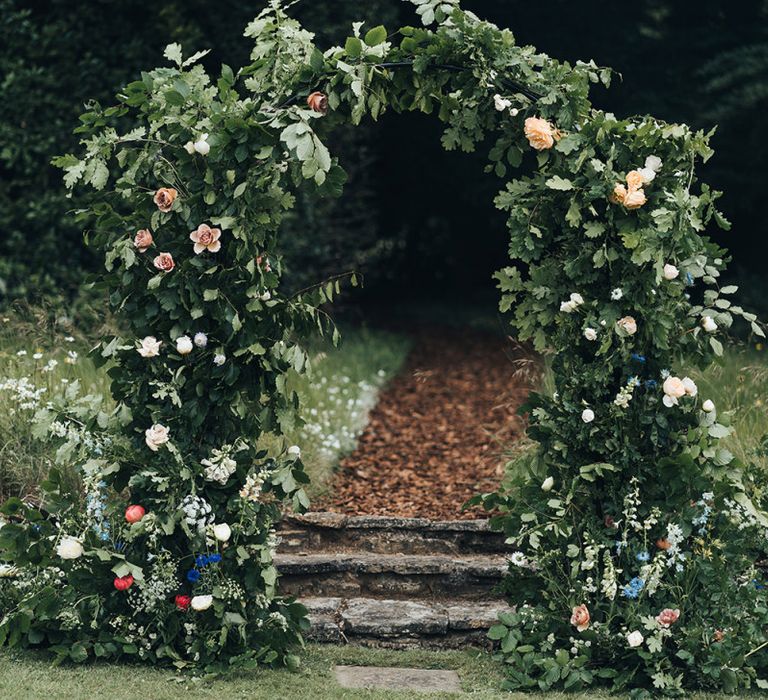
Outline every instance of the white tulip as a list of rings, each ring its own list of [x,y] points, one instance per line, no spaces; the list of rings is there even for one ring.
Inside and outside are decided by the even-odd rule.
[[[644,638],[641,632],[636,630],[627,635],[626,639],[629,646],[633,648],[639,647],[643,642]]]
[[[201,332],[197,332],[194,337],[194,345],[200,348],[206,348],[208,341],[207,335]]]
[[[595,417],[595,412],[591,409],[587,408],[582,411],[581,418],[584,423],[591,423]]]
[[[182,355],[186,355],[192,352],[194,346],[192,341],[188,336],[184,335],[176,339],[176,349],[178,353]]]
[[[552,489],[554,485],[554,478],[550,476],[545,479],[541,485],[541,490],[548,492]]]
[[[702,406],[702,410],[707,413],[711,412],[715,410],[715,405],[713,401],[709,399],[708,399],[703,402]]]
[[[59,543],[56,550],[57,555],[63,559],[70,560],[77,559],[83,555],[84,550],[80,541],[73,537],[64,537]]]
[[[224,523],[214,525],[213,530],[214,535],[216,539],[220,542],[226,542],[230,539],[231,535],[231,529],[229,525]]]
[[[194,143],[194,150],[198,153],[204,156],[208,154],[210,150],[210,146],[207,141],[208,134],[202,134],[200,138]]]
[[[665,264],[663,270],[663,275],[666,280],[672,280],[676,279],[679,275],[679,269],[675,266],[671,264]]]
[[[717,323],[709,316],[704,316],[702,319],[701,324],[704,330],[710,333],[712,333],[716,331],[718,327]]]
[[[199,612],[204,611],[211,607],[213,600],[213,595],[201,595],[199,596],[194,596],[191,601],[191,605],[192,609]]]
[[[158,356],[161,353],[159,352],[162,341],[158,341],[154,336],[147,336],[140,341],[140,347],[136,350],[143,358],[149,358]]]
[[[596,329],[590,327],[583,330],[583,334],[585,338],[589,341],[593,341],[597,339],[597,333]]]

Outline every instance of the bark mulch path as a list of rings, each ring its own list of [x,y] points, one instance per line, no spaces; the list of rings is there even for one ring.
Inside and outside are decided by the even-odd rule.
[[[385,388],[354,453],[342,460],[329,496],[314,505],[313,509],[358,515],[385,515],[450,519],[486,517],[482,510],[462,511],[461,506],[471,495],[496,488],[502,475],[504,446],[523,435],[523,423],[515,412],[528,394],[528,383],[516,371],[515,359],[520,357],[507,339],[467,329],[440,328],[419,331],[415,336],[413,348],[402,371]]]

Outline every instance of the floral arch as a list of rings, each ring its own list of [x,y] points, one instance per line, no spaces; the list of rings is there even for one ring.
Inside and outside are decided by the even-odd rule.
[[[516,335],[552,351],[556,395],[530,398],[531,434],[538,442],[499,492],[476,499],[501,513],[494,520],[522,550],[513,559],[511,600],[519,606],[491,630],[510,669],[509,687],[578,688],[596,683],[676,693],[683,687],[748,687],[764,673],[766,608],[755,585],[755,559],[768,522],[752,502],[758,487],[717,441],[730,432],[710,401],[702,403],[684,369],[722,354],[721,336],[736,314],[760,326],[728,298],[736,288],[718,286],[726,255],[701,233],[710,221],[728,225],[714,207],[718,194],[696,180],[695,164],[711,156],[707,134],[647,117],[621,119],[590,106],[589,84],[610,81],[611,72],[589,62],[572,66],[516,44],[512,34],[459,9],[457,0],[412,0],[424,26],[387,29],[356,24],[344,46],[321,51],[279,0],[273,0],[244,32],[255,41],[250,64],[236,72],[226,65],[214,81],[198,63],[204,52],[185,59],[178,44],[165,49],[170,63],[125,86],[113,107],[92,106],[81,118],[83,154],[58,157],[68,187],[85,184],[97,191],[87,212],[88,243],[104,251],[106,267],[98,282],[126,326],[125,336],[105,339],[98,352],[109,368],[122,434],[82,466],[88,506],[61,489],[53,472],[42,512],[16,500],[5,504],[0,550],[5,560],[36,573],[35,581],[0,622],[0,644],[50,647],[63,659],[135,657],[213,672],[258,663],[296,663],[289,652],[306,626],[301,605],[277,596],[273,529],[281,501],[307,507],[300,450],[266,455],[253,444],[264,431],[280,432],[299,418],[290,376],[309,370],[303,342],[312,332],[336,333],[320,308],[340,291],[338,279],[290,298],[281,294],[277,233],[299,183],[310,184],[322,196],[340,195],[346,175],[322,141],[335,124],[377,117],[385,110],[433,112],[445,125],[443,143],[446,149],[489,147],[490,169],[502,178],[526,160],[536,168],[506,184],[494,203],[509,214],[511,265],[496,274]]]

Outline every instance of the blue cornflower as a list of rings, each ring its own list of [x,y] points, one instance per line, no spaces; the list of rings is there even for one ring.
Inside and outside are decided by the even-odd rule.
[[[209,562],[209,558],[205,555],[197,555],[195,559],[195,563],[197,567],[204,568]]]
[[[764,585],[759,583],[756,579],[753,579],[753,583],[756,590],[761,590],[765,589],[765,586]]]
[[[658,386],[658,382],[657,381],[653,379],[648,379],[650,380],[646,380],[645,384],[646,388],[650,389],[654,389]]]
[[[632,353],[631,355],[631,359],[641,364],[643,364],[647,361],[644,355],[636,353]]]
[[[126,547],[126,543],[121,541],[119,541],[114,543],[114,546],[116,551],[120,552],[124,551]]]
[[[215,553],[208,556],[208,562],[212,564],[217,563],[221,561],[222,557],[219,553]]]
[[[635,577],[622,589],[622,596],[632,599],[637,599],[645,584],[644,580],[638,577]]]
[[[637,560],[641,562],[645,562],[649,561],[650,557],[650,554],[646,551],[645,551],[638,553],[636,556]]]
[[[190,569],[186,575],[187,580],[191,583],[196,583],[200,578],[201,574],[198,570],[194,569]]]

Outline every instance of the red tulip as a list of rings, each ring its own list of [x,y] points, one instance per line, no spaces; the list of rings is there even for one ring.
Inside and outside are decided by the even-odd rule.
[[[122,577],[116,577],[114,580],[114,587],[119,591],[124,591],[131,587],[134,581],[134,577],[130,574]]]
[[[132,524],[141,521],[146,513],[146,511],[144,507],[140,505],[129,505],[125,512],[125,518],[127,522]]]
[[[180,594],[175,596],[175,604],[178,610],[185,612],[189,609],[191,602],[191,597],[187,595]]]

